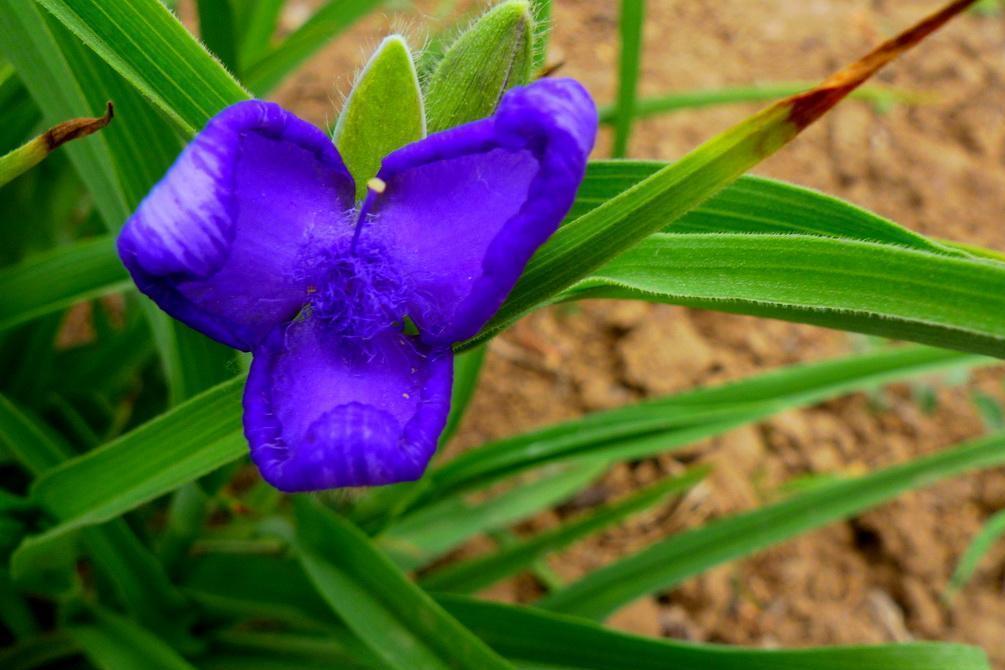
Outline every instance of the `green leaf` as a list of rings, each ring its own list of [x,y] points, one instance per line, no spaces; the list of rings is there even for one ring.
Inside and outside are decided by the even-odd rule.
[[[412,57],[405,40],[400,35],[392,35],[383,40],[360,75],[343,107],[334,131],[334,140],[356,184],[356,196],[358,200],[366,195],[369,180],[376,176],[384,157],[390,152],[425,137],[425,120],[422,96]]]
[[[75,641],[64,631],[43,634],[20,641],[0,651],[0,666],[7,670],[30,670],[41,667],[63,658],[77,653],[79,649]]]
[[[477,488],[533,467],[580,457],[637,458],[658,453],[791,408],[808,405],[847,393],[877,388],[894,380],[951,369],[994,363],[992,359],[921,347],[899,347],[779,369],[725,385],[686,392],[614,410],[595,413],[579,419],[493,442],[462,454],[426,475],[426,491],[416,504],[425,504],[457,492]]]
[[[582,620],[525,607],[516,607],[455,596],[441,596],[437,599],[445,608],[501,654],[519,663],[522,667],[591,670],[811,670],[991,670],[986,656],[979,648],[955,644],[918,643],[876,646],[832,647],[784,650],[743,648],[690,643],[637,636],[619,632]]]
[[[1005,358],[1005,264],[981,259],[955,258],[886,244],[798,235],[700,234],[675,235],[656,234],[626,252],[562,295],[564,299],[607,298],[643,299],[774,318],[900,339]]]
[[[744,176],[707,201],[666,226],[661,232],[670,234],[707,233],[782,233],[816,235],[885,243],[953,256],[968,257],[968,253],[945,246],[864,209],[829,195],[784,182],[752,176]],[[592,161],[589,166],[569,219],[578,217],[625,191],[667,164],[654,161]]]
[[[216,56],[227,69],[236,73],[238,60],[237,55],[235,16],[231,0],[196,0],[199,22],[199,31],[201,39],[210,52]]]
[[[679,92],[636,100],[632,114],[635,119],[647,118],[681,110],[740,103],[768,102],[812,89],[815,82],[785,82]],[[917,104],[928,100],[925,95],[879,85],[860,87],[848,97],[884,107],[894,104]],[[618,116],[618,106],[612,105],[598,109],[601,123],[614,123]]]
[[[0,152],[8,151],[21,144],[37,126],[41,119],[41,113],[30,97],[10,63],[0,61],[0,117],[5,121],[0,126]]]
[[[275,33],[285,0],[257,0],[253,2],[241,2],[234,7],[238,12],[239,49],[238,60],[240,66],[238,71],[242,73],[246,70],[249,64],[259,59],[269,50],[271,41]]]
[[[312,15],[306,22],[287,37],[274,49],[265,53],[262,57],[249,64],[244,71],[244,81],[257,96],[263,96],[271,91],[283,78],[335,36],[345,30],[359,19],[383,4],[384,0],[329,0]]]
[[[300,495],[294,501],[298,525],[297,545],[300,562],[318,591],[352,631],[389,667],[405,670],[470,668],[474,670],[502,669],[512,667],[493,653],[445,612],[427,595],[407,579],[387,558],[371,545],[368,538],[350,523],[321,507],[315,500]]]
[[[53,151],[66,142],[85,137],[104,128],[113,119],[113,106],[108,102],[105,115],[101,117],[78,118],[62,122],[17,148],[0,156],[0,188],[37,165]]]
[[[246,445],[241,428],[241,397],[245,379],[239,377],[210,389],[116,440],[66,462],[42,475],[32,487],[32,498],[64,523],[45,534],[65,533],[69,529],[106,521],[210,472],[244,454]]]
[[[973,539],[960,559],[948,585],[946,595],[947,600],[955,596],[971,579],[981,560],[998,540],[1005,535],[1005,511],[1001,511],[989,517],[980,531]]]
[[[643,43],[643,31],[645,7],[645,0],[621,0],[619,22],[620,54],[618,76],[618,88],[614,126],[613,156],[617,158],[624,157],[627,153],[632,125],[635,115],[636,99]]]
[[[37,475],[64,461],[71,454],[64,445],[46,430],[38,420],[33,418],[4,396],[0,394],[0,443],[31,473]]]
[[[79,302],[121,290],[131,285],[125,270],[118,261],[115,251],[114,240],[109,237],[100,237],[56,249],[27,259],[17,265],[0,270],[0,291],[5,297],[0,304],[0,331]]]
[[[415,513],[396,520],[378,538],[379,545],[404,569],[413,569],[429,563],[477,534],[505,527],[569,498],[599,476],[608,466],[603,460],[590,460],[560,468],[547,469],[530,481],[522,481],[505,492],[487,499],[467,500],[461,496],[449,497]]]
[[[79,624],[68,627],[68,632],[80,646],[85,656],[101,670],[121,670],[125,668],[141,668],[152,670],[196,670],[170,647],[151,633],[131,621],[112,612],[95,607],[91,609],[95,622],[90,624]]]
[[[247,93],[158,0],[38,0],[38,2],[174,121],[183,132],[190,136],[203,126],[210,117],[225,107],[248,98]]]
[[[931,16],[830,77],[813,90],[778,102],[708,141],[675,163],[661,169],[632,188],[561,228],[534,255],[505,303],[478,335],[458,346],[461,350],[489,338],[532,309],[596,270],[606,262],[677,219],[740,177],[743,173],[784,146],[877,71],[964,9],[964,5],[956,4],[944,11]]]
[[[529,82],[532,60],[533,20],[527,0],[509,0],[494,7],[459,36],[436,66],[427,84],[425,97],[427,126],[430,133],[447,129],[491,115],[505,90]]]
[[[500,654],[516,662],[521,667],[594,670],[803,670],[979,670],[989,670],[987,659],[980,649],[960,645],[926,643],[869,647],[838,647],[796,650],[769,650],[697,644],[635,636],[607,629],[590,622],[527,607],[492,603],[454,595],[436,595],[435,600]],[[299,626],[311,624],[313,629],[331,631],[333,641],[343,641],[344,635],[336,622],[322,611],[324,605],[296,564],[286,558],[262,556],[199,556],[189,591],[215,613],[290,623]],[[200,566],[212,562],[213,568],[200,575]],[[266,666],[278,670],[286,666]]]
[[[440,444],[446,444],[455,433],[474,395],[487,352],[487,348],[483,346],[475,348],[456,356],[454,363],[454,380],[451,392],[451,406],[446,425],[440,437]]]
[[[708,473],[708,469],[696,469],[679,477],[672,477],[638,491],[624,500],[601,507],[578,519],[566,521],[554,529],[499,549],[484,556],[450,564],[425,576],[419,584],[428,590],[462,593],[473,593],[527,568],[535,561],[578,540],[622,521],[627,517],[665,501],[669,496],[689,489],[704,479]]]
[[[743,514],[714,521],[702,527],[674,535],[640,552],[598,570],[537,602],[540,608],[591,618],[602,618],[640,596],[675,585],[716,565],[745,556],[808,531],[848,517],[901,494],[974,469],[994,467],[1005,463],[1005,434],[999,434],[943,450],[935,454],[858,477],[818,487],[807,493]]]

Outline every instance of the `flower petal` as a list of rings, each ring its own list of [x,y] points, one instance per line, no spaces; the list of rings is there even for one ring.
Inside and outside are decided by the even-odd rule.
[[[552,234],[572,206],[597,130],[597,109],[588,94],[575,80],[550,78],[506,93],[494,117],[439,133],[394,152],[385,159],[378,175],[384,186],[370,192],[364,204],[362,237],[383,247],[403,273],[409,275],[417,287],[409,312],[427,343],[448,344],[471,337],[494,314],[512,288],[533,252]]]
[[[327,134],[274,104],[255,100],[235,104],[216,115],[186,148],[161,182],[154,187],[125,225],[118,241],[119,254],[139,288],[169,314],[219,341],[244,350],[251,350],[276,324],[293,317],[304,304],[308,279],[297,267],[311,246],[352,233],[353,181]]]
[[[453,354],[448,348],[432,348],[391,329],[364,343],[338,338],[324,320],[307,316],[275,330],[256,350],[244,396],[244,426],[253,459],[265,479],[278,489],[291,492],[349,486],[379,485],[419,479],[432,455],[449,410]]]

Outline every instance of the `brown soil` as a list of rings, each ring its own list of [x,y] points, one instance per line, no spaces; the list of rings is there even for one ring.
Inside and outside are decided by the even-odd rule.
[[[626,630],[696,640],[769,646],[878,642],[915,639],[956,640],[979,644],[1005,669],[1005,544],[1001,542],[951,607],[939,597],[964,547],[988,515],[1005,507],[1005,471],[949,481],[745,560],[722,566],[667,593],[639,601],[614,616],[610,623]],[[873,210],[923,233],[1005,249],[1005,18],[965,16],[884,72],[879,79],[894,86],[937,93],[937,102],[921,107],[897,107],[883,114],[862,103],[848,102],[755,172],[824,190]],[[746,376],[776,366],[846,353],[859,341],[853,336],[804,326],[662,306],[607,302],[538,312],[492,343],[483,382],[452,450],[645,397]],[[694,447],[689,456],[715,465],[714,475],[680,503],[652,512],[550,559],[550,565],[568,580],[684,528],[770,501],[785,481],[808,473],[853,472],[897,462],[982,433],[983,426],[968,396],[974,386],[1002,398],[1002,373],[982,372],[963,386],[939,385],[935,411],[922,412],[905,385],[870,398],[860,395],[789,413]],[[765,82],[817,79],[940,4],[937,0],[721,0],[655,0],[648,3],[642,89],[644,94]],[[414,35],[434,16],[421,17],[396,14],[372,17],[328,49],[280,92],[277,98],[318,123],[330,122],[357,66],[388,28]],[[595,0],[557,1],[552,59],[586,84],[600,102],[613,99],[616,64],[617,3]],[[756,108],[733,106],[681,113],[639,123],[631,145],[632,157],[674,159]],[[583,499],[591,504],[618,496],[681,467],[675,454],[617,467]],[[508,601],[531,598],[539,587],[527,577],[491,590],[491,595]],[[528,533],[556,522],[554,511],[519,529]],[[603,136],[596,155],[605,157],[610,137]]]

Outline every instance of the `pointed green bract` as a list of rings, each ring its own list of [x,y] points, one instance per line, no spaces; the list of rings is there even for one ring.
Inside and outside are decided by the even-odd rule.
[[[503,93],[510,88],[525,84],[530,80],[533,57],[533,20],[528,3],[524,0],[512,0],[499,5],[483,16],[461,35],[448,50],[434,71],[426,88],[426,117],[429,132],[436,132],[489,116],[495,109]]]
[[[334,131],[334,140],[355,182],[357,199],[362,199],[366,193],[368,180],[377,174],[383,157],[398,148],[421,139],[425,134],[425,121],[422,96],[412,57],[404,38],[393,34],[382,42],[362,72],[343,108]]]

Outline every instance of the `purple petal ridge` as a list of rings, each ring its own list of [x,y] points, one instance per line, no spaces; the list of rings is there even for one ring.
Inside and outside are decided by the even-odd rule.
[[[353,206],[353,181],[329,138],[319,129],[271,103],[254,100],[233,105],[215,116],[188,146],[162,180],[151,191],[125,225],[118,239],[119,254],[140,290],[175,318],[225,344],[247,351],[278,324],[293,317],[304,303],[306,278],[297,266],[308,247],[351,234],[350,212]]]

